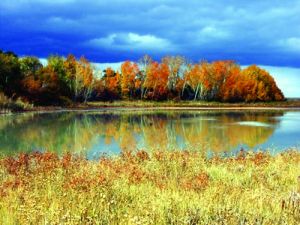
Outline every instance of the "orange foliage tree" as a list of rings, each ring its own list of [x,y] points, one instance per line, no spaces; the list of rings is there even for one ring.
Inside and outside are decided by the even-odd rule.
[[[121,66],[121,72],[122,76],[121,77],[121,92],[123,96],[123,97],[127,98],[128,97],[133,97],[134,92],[135,90],[136,82],[136,77],[139,71],[138,65],[136,63],[132,63],[129,61],[125,61]]]
[[[146,75],[147,77],[145,82],[144,85],[148,92],[147,94],[148,98],[153,99],[159,100],[164,99],[167,97],[167,93],[168,89],[167,85],[168,79],[170,73],[168,65],[164,63],[152,62],[148,70]]]
[[[120,83],[121,77],[119,72],[117,71],[116,73],[110,66],[103,71],[104,73],[102,77],[96,81],[95,87],[97,99],[104,100],[108,100],[119,99],[120,97]]]
[[[266,70],[262,69],[255,65],[251,65],[243,70],[241,76],[242,74],[242,87],[244,87],[242,91],[242,98],[246,101],[280,101],[284,100],[284,98],[283,94],[276,84],[275,80],[274,79]]]

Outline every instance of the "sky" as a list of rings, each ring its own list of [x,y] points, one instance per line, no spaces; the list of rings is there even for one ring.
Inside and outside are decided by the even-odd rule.
[[[78,57],[83,55],[93,62],[102,63],[114,63],[129,60],[135,61],[145,54],[149,54],[157,60],[166,55],[182,55],[196,62],[202,59],[210,61],[216,60],[231,59],[242,65],[255,64],[279,68],[275,71],[284,72],[296,69],[292,73],[300,75],[300,0],[254,0],[250,1],[242,0],[149,0],[98,0],[0,0],[0,49],[15,51],[19,56],[32,55],[44,58],[51,54],[66,55],[71,52]],[[300,91],[294,94],[300,96]]]

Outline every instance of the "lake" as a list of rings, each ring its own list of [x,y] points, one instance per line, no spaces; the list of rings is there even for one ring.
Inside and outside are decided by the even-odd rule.
[[[240,149],[269,150],[273,153],[300,146],[300,111],[290,111],[234,110],[230,111],[224,110],[198,111],[194,110],[139,110],[117,109],[109,109],[93,111],[72,111],[45,113],[29,113],[6,115],[0,115],[0,155],[13,155],[21,152],[42,151],[52,151],[61,154],[66,151],[82,154],[91,159],[96,158],[104,153],[111,154],[117,154],[122,151],[140,149],[149,151],[154,150],[170,150],[186,149],[200,151],[207,153],[219,153],[227,155],[236,154]]]

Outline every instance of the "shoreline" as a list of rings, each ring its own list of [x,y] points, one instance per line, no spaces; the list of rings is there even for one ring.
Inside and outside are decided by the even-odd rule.
[[[0,110],[0,115],[20,114],[29,113],[45,113],[68,112],[80,112],[103,111],[110,111],[114,110],[123,111],[137,111],[148,110],[152,111],[159,110],[166,110],[166,111],[170,110],[179,111],[183,110],[198,111],[196,110],[203,111],[209,111],[207,110],[216,111],[223,111],[229,110],[236,111],[240,110],[245,111],[249,110],[250,111],[255,111],[253,110],[262,111],[300,111],[300,107],[127,107],[123,106],[115,107],[117,106],[111,107],[103,107],[75,108],[77,107],[71,108],[50,108],[36,109],[14,112],[8,111],[10,112],[1,112]]]
[[[123,111],[136,111],[149,110],[153,111],[158,110],[170,110],[179,111],[183,110],[198,111],[196,110],[203,111],[209,111],[207,110],[216,111],[223,111],[227,110],[238,111],[238,110],[247,111],[247,110],[252,111],[256,110],[259,111],[300,111],[300,107],[127,107],[123,106],[115,107],[117,106],[113,107],[104,107],[76,108],[58,108],[52,109],[54,108],[48,108],[28,110],[21,111],[15,112],[1,112],[0,110],[0,115],[20,114],[29,113],[45,113],[68,112],[79,112],[102,111],[110,111],[114,110]]]
[[[136,101],[126,101],[104,102],[89,102],[86,104],[80,104],[72,106],[37,106],[29,109],[25,109],[20,111],[10,111],[9,109],[1,110],[0,108],[0,115],[7,114],[34,112],[40,113],[47,112],[56,112],[79,111],[85,111],[108,110],[128,110],[132,111],[137,110],[202,110],[267,110],[283,110],[296,111],[300,110],[300,100],[289,100],[285,102],[251,103],[231,103],[209,102],[190,102],[192,101],[184,102],[158,102]]]

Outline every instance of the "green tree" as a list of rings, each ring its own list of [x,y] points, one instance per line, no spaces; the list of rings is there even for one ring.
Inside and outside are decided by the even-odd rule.
[[[59,56],[51,56],[47,59],[48,61],[47,67],[55,73],[56,73],[57,81],[57,85],[59,90],[60,96],[69,97],[72,95],[68,84],[68,79],[64,65],[64,58]]]
[[[41,71],[43,67],[41,63],[38,58],[27,56],[29,57],[20,58],[19,60],[21,72],[23,74],[22,87],[22,93],[27,100],[35,102],[40,98],[41,80]]]
[[[42,63],[40,62],[38,58],[29,56],[26,57],[22,58],[19,59],[19,60],[21,72],[22,73],[24,77],[31,76],[31,75],[37,78],[39,70],[43,67]]]
[[[0,52],[0,91],[3,91],[6,95],[11,96],[20,93],[20,83],[22,79],[22,73],[21,73],[19,61],[17,55],[12,52]]]

